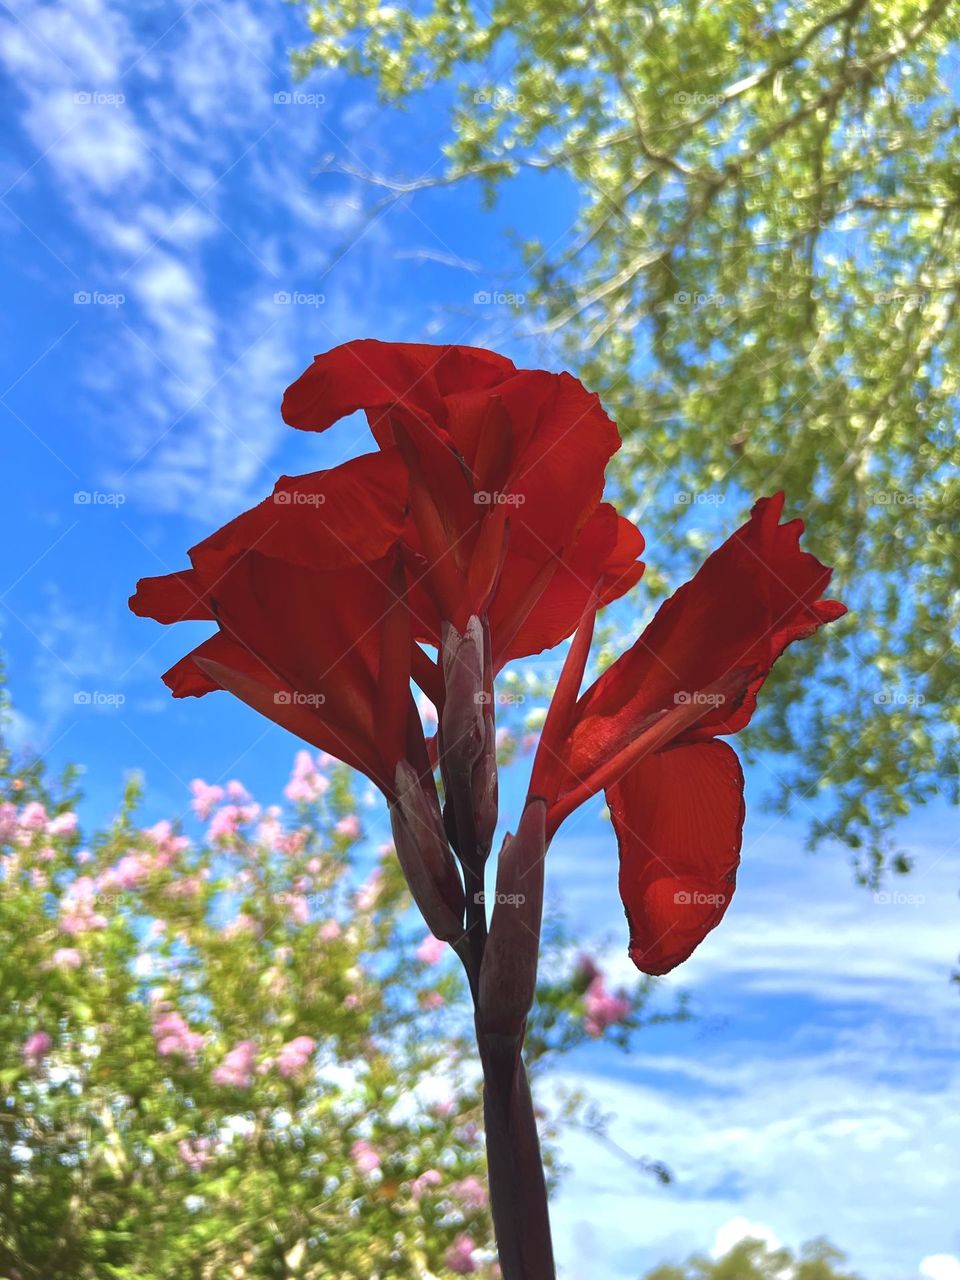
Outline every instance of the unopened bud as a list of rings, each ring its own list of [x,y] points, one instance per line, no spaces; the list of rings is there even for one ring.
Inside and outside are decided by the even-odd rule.
[[[483,1031],[509,1034],[521,1031],[535,994],[543,897],[546,805],[540,799],[527,803],[515,835],[506,838],[498,860],[495,905],[480,973],[477,1024]]]
[[[462,635],[451,623],[445,623],[442,631],[441,654],[445,692],[441,726],[446,769],[455,775],[467,778],[484,745],[484,709],[492,695],[484,686],[484,640],[482,624],[476,616],[471,616]]]
[[[413,897],[429,929],[438,939],[453,943],[463,935],[465,902],[462,882],[446,838],[436,793],[424,789],[416,772],[407,761],[397,763],[395,781],[396,799],[391,808],[391,822],[398,859]]]

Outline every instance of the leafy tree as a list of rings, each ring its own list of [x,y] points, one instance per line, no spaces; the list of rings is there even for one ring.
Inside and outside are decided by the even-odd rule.
[[[770,1250],[759,1240],[743,1240],[720,1259],[713,1260],[700,1256],[690,1258],[684,1266],[663,1265],[648,1273],[645,1280],[781,1280],[788,1276],[793,1280],[858,1280],[857,1276],[840,1268],[845,1256],[822,1239],[802,1245],[799,1256],[784,1248]]]
[[[371,77],[391,105],[431,88],[451,114],[446,173],[418,181],[365,173],[387,191],[372,213],[425,187],[476,177],[493,199],[502,183],[522,173],[566,175],[577,197],[576,225],[556,244],[529,235],[522,247],[534,330],[605,400],[627,437],[618,460],[622,502],[643,511],[647,533],[676,553],[678,581],[701,550],[701,531],[676,515],[688,505],[698,514],[782,487],[802,508],[852,610],[839,639],[792,655],[790,689],[801,671],[819,672],[799,711],[776,675],[751,738],[755,749],[790,753],[796,767],[776,780],[776,803],[809,812],[813,843],[832,834],[851,847],[863,878],[875,879],[886,864],[906,870],[889,829],[913,805],[940,793],[957,802],[958,739],[960,495],[956,433],[960,216],[956,74],[960,19],[948,0],[826,0],[650,4],[637,0],[501,0],[372,5],[360,0],[301,0],[313,39],[294,59],[301,74],[320,64]]]
[[[6,1280],[210,1280],[237,1278],[427,1280],[442,1274],[494,1275],[478,1073],[471,1068],[467,991],[446,947],[418,929],[395,855],[389,846],[360,872],[364,838],[347,769],[299,752],[284,805],[260,807],[237,782],[216,788],[196,781],[187,836],[177,820],[138,826],[139,784],[132,780],[111,827],[83,842],[74,810],[73,775],[49,784],[40,764],[18,769],[0,746],[0,1208],[0,1275]],[[648,1015],[649,979],[629,993],[608,991],[594,965],[577,954],[555,924],[527,1050],[534,1073],[573,1047],[603,1037],[625,1046]],[[541,1121],[552,1178],[557,1176],[557,1127],[586,1115],[586,1100],[573,1096]]]

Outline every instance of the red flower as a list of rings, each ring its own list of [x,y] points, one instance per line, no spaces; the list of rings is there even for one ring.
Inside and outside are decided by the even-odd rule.
[[[382,450],[400,449],[409,473],[410,518],[402,536],[410,586],[410,606],[417,639],[439,645],[444,621],[463,632],[470,617],[489,615],[495,671],[511,659],[550,648],[572,632],[596,582],[601,604],[617,598],[638,581],[644,567],[636,560],[644,545],[638,530],[601,500],[606,463],[620,444],[618,430],[592,394],[570,375],[517,369],[509,359],[478,348],[387,343],[369,340],[350,342],[321,356],[285,393],[282,416],[296,428],[321,431],[361,407]]]
[[[419,722],[409,688],[411,666],[433,670],[425,655],[412,643],[396,546],[406,519],[406,468],[394,449],[359,457],[332,470],[281,479],[270,497],[191,549],[192,568],[162,577],[141,579],[130,603],[134,612],[167,623],[189,618],[216,621],[219,631],[176,664],[163,678],[177,697],[198,696],[224,688],[299,737],[363,771],[391,796],[398,760],[425,761]]]
[[[799,548],[802,521],[779,525],[783,494],[757,502],[748,522],[709,557],[694,578],[664,603],[637,642],[576,701],[592,630],[592,611],[576,639],[541,738],[529,794],[547,800],[547,838],[576,807],[604,788],[619,842],[621,894],[630,924],[630,956],[645,973],[664,974],[685,959],[723,916],[734,889],[744,814],[742,772],[734,750],[716,736],[734,733],[748,724],[767,673],[788,644],[847,612],[840,602],[821,599],[832,572]]]

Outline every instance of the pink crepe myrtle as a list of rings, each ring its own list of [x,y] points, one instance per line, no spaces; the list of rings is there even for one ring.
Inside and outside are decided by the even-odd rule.
[[[21,1048],[21,1053],[28,1069],[36,1071],[42,1064],[44,1059],[51,1050],[53,1043],[52,1037],[44,1029],[31,1034],[24,1042]]]
[[[250,1040],[242,1040],[230,1049],[212,1073],[211,1078],[215,1084],[244,1090],[251,1086],[256,1055],[256,1044]]]

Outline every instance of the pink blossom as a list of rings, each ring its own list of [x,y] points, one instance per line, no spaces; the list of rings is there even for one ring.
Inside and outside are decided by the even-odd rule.
[[[380,1169],[380,1157],[370,1143],[362,1139],[358,1139],[352,1144],[351,1154],[358,1171],[363,1174],[369,1174]]]
[[[428,934],[417,948],[416,957],[424,965],[435,965],[444,957],[447,947],[446,943],[438,939],[433,934]]]
[[[341,936],[342,932],[340,924],[335,920],[329,920],[324,923],[319,930],[319,937],[325,941],[331,941],[336,940]]]
[[[237,1043],[224,1057],[212,1074],[212,1079],[215,1084],[243,1089],[248,1089],[252,1081],[256,1052],[256,1044],[249,1039]]]
[[[436,1010],[446,1006],[446,998],[438,991],[430,991],[428,992],[421,992],[418,997],[418,1002],[421,1008],[428,1010]]]
[[[105,927],[109,921],[95,909],[97,890],[94,880],[87,875],[76,879],[69,887],[62,897],[60,927],[63,932],[74,935]]]
[[[436,1169],[429,1169],[410,1182],[410,1192],[415,1200],[419,1200],[424,1193],[430,1188],[440,1185],[442,1181],[442,1175]]]
[[[189,847],[190,842],[187,837],[175,834],[170,820],[163,819],[151,827],[144,829],[142,833],[153,845],[155,849],[155,861],[157,865],[168,866],[178,854]]]
[[[359,996],[355,993],[349,993],[342,1002],[343,1008],[350,1010],[354,1010],[360,1007],[361,1002]]]
[[[203,879],[199,876],[193,875],[174,880],[167,885],[165,891],[168,896],[177,897],[192,897],[201,892],[203,887]]]
[[[206,821],[215,807],[223,798],[224,793],[221,787],[214,785],[210,785],[198,778],[193,780],[190,784],[190,788],[193,794],[192,807],[194,811],[202,821]]]
[[[228,840],[238,833],[239,828],[257,820],[261,808],[255,804],[243,805],[227,804],[216,811],[208,828],[207,839],[212,843]]]
[[[602,975],[598,975],[590,983],[584,997],[584,1028],[591,1037],[599,1037],[607,1027],[622,1021],[631,1012],[631,1002],[623,992],[612,994],[606,991]]]
[[[276,844],[276,851],[290,857],[296,857],[301,853],[306,843],[308,832],[301,828],[296,831],[284,834],[279,837]]]
[[[283,830],[280,818],[280,809],[276,806],[271,806],[266,812],[256,831],[256,837],[257,841],[271,849],[276,849],[283,834]]]
[[[364,885],[358,890],[356,900],[357,907],[363,911],[370,911],[375,905],[382,886],[383,873],[381,869],[377,868],[370,875]]]
[[[45,807],[40,802],[29,802],[24,807],[19,816],[19,825],[22,831],[38,830],[46,826],[48,819]]]
[[[329,780],[319,771],[308,751],[300,750],[296,755],[292,772],[284,793],[287,799],[294,803],[316,803],[329,789]]]
[[[204,1036],[191,1030],[182,1015],[175,1011],[162,1011],[153,1018],[152,1029],[158,1054],[163,1057],[178,1056],[193,1061],[197,1053],[204,1043]]]
[[[475,1176],[471,1175],[451,1185],[451,1190],[454,1196],[467,1208],[473,1210],[481,1210],[487,1207],[488,1199],[487,1187]]]
[[[47,834],[56,837],[62,837],[74,834],[78,825],[78,819],[76,814],[68,811],[57,815],[48,822],[46,826]]]
[[[31,883],[34,888],[45,889],[48,884],[48,878],[44,872],[38,868],[32,868],[30,875]]]
[[[28,1036],[22,1046],[21,1051],[28,1069],[35,1070],[41,1066],[44,1058],[49,1052],[53,1044],[51,1036],[45,1031],[37,1031]]]
[[[251,799],[250,795],[242,783],[236,780],[230,780],[227,784],[226,791],[228,798],[236,804],[247,804]]]
[[[193,1139],[182,1139],[178,1142],[177,1149],[183,1161],[191,1171],[198,1172],[208,1164],[212,1154],[212,1142],[209,1138],[201,1137]]]
[[[77,969],[82,963],[82,956],[79,950],[71,947],[57,948],[53,954],[50,962],[51,966],[66,969]]]
[[[280,1075],[287,1079],[300,1073],[307,1064],[317,1044],[310,1036],[299,1036],[283,1045],[279,1051],[276,1060],[276,1068]]]
[[[475,1242],[469,1235],[460,1234],[446,1252],[445,1257],[445,1264],[449,1270],[458,1275],[475,1273],[478,1268],[473,1255],[476,1248]]]
[[[112,867],[105,870],[98,878],[98,887],[101,891],[126,890],[134,888],[149,875],[150,863],[148,856],[140,853],[126,854]]]
[[[361,832],[361,828],[359,820],[355,814],[350,814],[345,816],[336,823],[334,829],[335,833],[340,836],[346,838],[355,839],[359,837]]]

